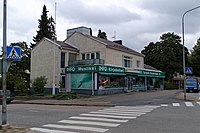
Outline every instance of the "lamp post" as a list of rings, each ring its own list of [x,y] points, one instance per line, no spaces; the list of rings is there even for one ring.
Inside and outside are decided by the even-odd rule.
[[[184,100],[186,100],[186,94],[185,81],[186,74],[185,73],[185,52],[184,39],[184,18],[187,13],[196,9],[200,8],[200,6],[196,6],[198,7],[195,7],[184,12],[182,16],[182,35],[183,49],[183,71],[184,81],[183,79],[184,85]]]

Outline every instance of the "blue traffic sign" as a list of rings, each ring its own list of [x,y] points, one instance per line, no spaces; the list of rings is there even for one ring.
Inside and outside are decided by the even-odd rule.
[[[185,73],[186,74],[193,74],[193,69],[191,67],[187,67],[189,68],[186,68]]]
[[[22,60],[21,59],[21,48],[17,46],[8,46],[6,47],[7,53],[6,55],[7,59],[7,60],[18,61]]]

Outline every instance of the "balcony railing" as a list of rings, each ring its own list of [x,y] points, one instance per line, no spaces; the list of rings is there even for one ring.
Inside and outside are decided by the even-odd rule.
[[[89,65],[98,64],[102,64],[102,65],[106,62],[102,59],[90,59],[86,60],[81,60],[69,61],[68,64],[70,66],[83,65]]]

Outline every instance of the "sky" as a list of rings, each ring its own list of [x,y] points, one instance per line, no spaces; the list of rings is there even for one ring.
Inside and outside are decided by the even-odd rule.
[[[38,29],[38,20],[41,16],[44,3],[46,6],[48,11],[48,17],[52,16],[56,21],[56,29],[57,39],[63,42],[66,38],[66,30],[82,26],[92,28],[93,36],[97,36],[99,30],[106,32],[108,39],[112,41],[114,40],[114,34],[116,40],[122,40],[124,45],[139,52],[151,42],[155,42],[159,41],[161,35],[168,32],[173,32],[181,37],[182,37],[182,24],[181,19],[184,12],[190,9],[200,5],[200,0],[7,0],[7,44],[25,41],[28,45],[32,42],[33,36],[36,36],[36,32]],[[199,8],[186,14],[185,19],[185,46],[190,50],[193,48],[197,40],[200,36],[200,8]],[[0,45],[3,46],[3,0],[0,1]]]

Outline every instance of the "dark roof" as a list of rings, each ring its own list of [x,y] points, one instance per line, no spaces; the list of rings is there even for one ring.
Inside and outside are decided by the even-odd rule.
[[[98,37],[85,35],[86,36],[93,38],[102,42],[106,44],[107,47],[111,48],[125,52],[131,53],[136,55],[144,57],[144,55],[138,52],[123,45],[119,44],[115,42],[104,39]]]
[[[74,47],[67,43],[61,41],[57,41],[55,42],[63,48],[66,48],[75,50],[79,50],[78,49]]]
[[[144,64],[144,68],[146,69],[155,70],[159,71],[159,70],[149,65]]]

